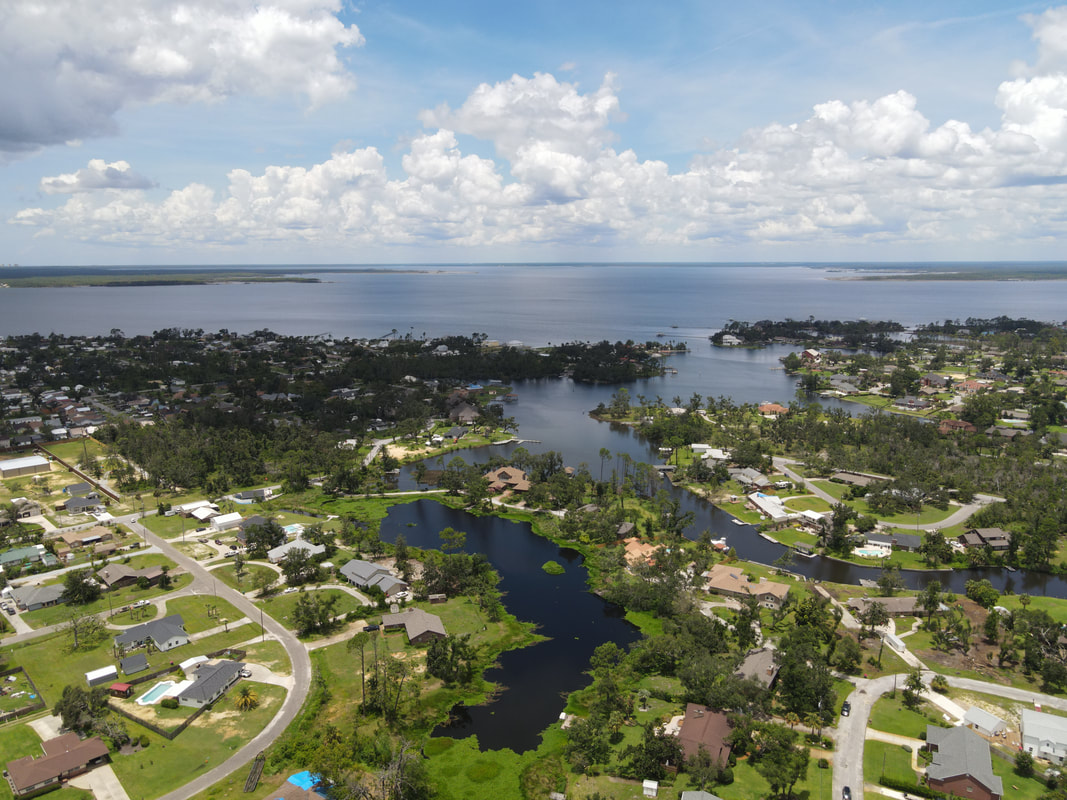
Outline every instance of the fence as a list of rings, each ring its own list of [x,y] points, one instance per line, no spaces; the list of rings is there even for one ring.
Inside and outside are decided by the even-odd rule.
[[[0,679],[4,679],[11,675],[16,674],[21,672],[24,676],[30,687],[32,695],[36,695],[37,700],[28,705],[0,715],[0,724],[27,714],[34,713],[45,708],[46,704],[42,696],[28,674],[22,667],[16,667],[11,669],[0,671]]]

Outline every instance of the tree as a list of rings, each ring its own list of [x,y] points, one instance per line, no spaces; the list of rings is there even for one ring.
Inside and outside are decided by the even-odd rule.
[[[81,648],[90,649],[97,644],[105,632],[104,625],[98,616],[90,614],[84,615],[73,612],[69,616],[64,627],[71,640],[69,647],[70,651],[74,652]]]
[[[989,611],[984,622],[983,630],[985,638],[989,642],[994,643],[998,642],[1001,619],[1000,613],[996,611]]]
[[[402,532],[397,534],[393,547],[394,551],[394,564],[395,568],[405,582],[409,582],[411,569],[410,560],[410,550],[406,543],[406,539]]]
[[[108,714],[107,692],[100,686],[87,689],[74,685],[67,685],[63,690],[61,697],[53,709],[53,713],[61,717],[63,728],[82,734],[86,734],[93,730],[98,721]]]
[[[905,705],[909,708],[914,709],[918,707],[920,695],[925,688],[920,670],[917,668],[909,673],[904,686],[903,693],[903,698]]]
[[[292,615],[293,623],[298,636],[307,636],[313,633],[321,633],[330,630],[335,623],[333,619],[334,609],[339,598],[339,595],[327,595],[315,594],[301,591]]]
[[[644,727],[643,735],[640,743],[628,746],[623,750],[622,758],[627,759],[626,770],[630,776],[642,779],[660,780],[667,776],[666,765],[679,766],[683,760],[683,752],[676,736],[660,732],[655,722],[649,722]]]
[[[945,539],[944,535],[938,530],[927,531],[923,536],[923,540],[918,552],[923,555],[928,565],[935,567],[942,563],[951,562],[953,555],[952,548]]]
[[[439,536],[442,542],[441,549],[444,553],[462,550],[465,544],[467,534],[461,531],[457,531],[451,527],[446,527],[439,532]]]
[[[366,645],[370,639],[370,632],[362,631],[353,636],[347,643],[346,648],[349,652],[353,652],[357,649],[359,650],[361,659],[361,708],[365,705],[366,699],[366,676],[365,649]]]
[[[899,566],[895,564],[887,564],[882,570],[877,582],[882,596],[890,597],[895,595],[897,591],[903,589],[905,585],[902,578]]]
[[[1034,772],[1034,760],[1032,755],[1025,751],[1020,751],[1015,755],[1014,769],[1015,773],[1020,776],[1026,778],[1032,777]]]
[[[986,609],[990,609],[997,604],[1000,596],[999,591],[994,588],[988,579],[983,579],[979,580],[968,580],[965,584],[965,592],[966,596]]]
[[[859,620],[864,626],[863,636],[873,636],[875,628],[888,624],[890,618],[887,609],[883,603],[877,601],[873,601],[868,603],[866,607],[859,615]]]
[[[795,744],[797,733],[777,725],[767,725],[762,728],[755,768],[769,783],[772,798],[787,798],[791,796],[794,786],[806,777],[810,760],[809,749]]]
[[[241,686],[235,698],[235,707],[240,711],[248,711],[256,708],[259,704],[259,699],[255,690],[250,686],[246,684]]]
[[[99,599],[101,592],[100,585],[91,578],[89,569],[80,569],[68,573],[64,581],[64,597],[69,605],[85,605]]]
[[[715,782],[720,770],[720,763],[710,755],[702,742],[696,752],[685,760],[685,771],[689,776],[691,783],[695,784],[698,790],[703,791],[708,784]]]
[[[941,605],[941,598],[942,588],[940,582],[935,579],[926,584],[918,598],[918,605],[926,612],[928,625],[930,619],[939,609]]]
[[[287,583],[291,586],[297,586],[316,581],[319,576],[319,566],[313,559],[309,551],[302,548],[293,548],[287,552],[280,562],[280,566]]]
[[[845,636],[837,647],[835,653],[836,663],[839,670],[844,673],[849,674],[854,673],[859,667],[862,657],[862,652],[858,643],[850,636]]]

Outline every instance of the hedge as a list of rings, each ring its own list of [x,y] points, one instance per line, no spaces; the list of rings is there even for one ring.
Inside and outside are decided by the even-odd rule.
[[[929,786],[921,784],[910,783],[904,780],[899,780],[889,776],[881,776],[878,782],[885,787],[926,798],[930,800],[946,800],[947,795],[929,787]]]

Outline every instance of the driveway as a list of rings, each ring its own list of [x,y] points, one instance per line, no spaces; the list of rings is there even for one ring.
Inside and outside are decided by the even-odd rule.
[[[110,764],[105,764],[97,767],[88,772],[70,779],[69,784],[79,788],[91,791],[97,800],[131,800],[115,774]]]

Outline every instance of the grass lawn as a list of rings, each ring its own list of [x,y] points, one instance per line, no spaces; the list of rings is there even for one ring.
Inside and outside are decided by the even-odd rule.
[[[799,542],[811,545],[813,547],[817,547],[818,537],[812,534],[792,528],[786,528],[784,529],[770,532],[769,535],[782,544],[788,546],[792,546]]]
[[[198,596],[184,596],[166,600],[166,615],[181,614],[187,633],[198,633],[222,625],[223,618],[232,623],[246,616],[225,600],[221,600],[211,595],[200,595]],[[216,612],[209,616],[209,610]]]
[[[240,582],[238,582],[233,563],[228,563],[211,571],[212,577],[217,578],[231,588],[244,592],[252,590],[255,585],[256,576],[263,573],[269,573],[280,581],[282,577],[276,571],[264,565],[245,562]]]
[[[291,664],[284,647],[277,641],[270,640],[245,646],[246,654],[246,660],[251,663],[259,664],[269,669],[276,675],[287,676],[291,674]]]
[[[1002,779],[1005,797],[1009,797],[1013,800],[1036,800],[1048,792],[1047,786],[1042,781],[1035,778],[1023,778],[1014,773],[1014,761],[1007,761],[995,755],[991,754],[993,772]]]
[[[830,504],[821,498],[814,496],[805,496],[803,497],[790,497],[785,503],[786,507],[793,511],[800,512],[806,510],[810,510],[818,512],[830,511]]]
[[[150,530],[165,539],[176,538],[180,539],[184,529],[186,541],[193,540],[198,537],[203,538],[207,536],[215,538],[215,532],[209,530],[198,533],[193,533],[199,528],[205,528],[209,526],[192,517],[185,518],[178,514],[171,516],[152,514],[140,521]],[[192,500],[201,498],[190,498],[181,502],[192,502]]]
[[[3,684],[5,694],[0,697],[0,713],[6,713],[20,709],[37,702],[37,698],[31,698],[32,690],[25,673],[17,673],[11,677],[16,677],[15,681],[10,682],[5,678]]]
[[[118,611],[140,600],[151,600],[191,584],[192,578],[189,574],[180,574],[171,578],[171,587],[167,588],[152,587],[142,590],[135,586],[126,587],[109,593],[103,593],[99,599],[91,603],[76,608],[63,604],[39,609],[25,613],[21,616],[31,627],[38,628],[66,622],[75,611],[79,615],[104,613],[105,617],[111,609]]]
[[[932,724],[933,719],[940,719],[940,716],[928,702],[923,701],[916,712],[904,706],[902,690],[894,699],[888,694],[881,697],[873,706],[869,726],[875,730],[902,735],[918,739],[921,733],[926,731],[927,725]]]
[[[130,797],[149,799],[167,793],[200,774],[217,766],[265,727],[277,711],[285,695],[285,689],[276,686],[256,683],[254,687],[260,698],[260,705],[250,712],[237,712],[233,706],[234,688],[172,742],[131,723],[130,730],[147,735],[151,744],[147,749],[127,756],[112,755],[113,768]]]
[[[903,781],[909,781],[918,785],[917,774],[911,769],[911,755],[901,745],[869,740],[864,743],[864,779],[875,784],[883,774]]]
[[[289,628],[295,628],[292,619],[300,594],[295,592],[287,595],[278,594],[256,602],[263,608],[264,612]],[[365,609],[356,598],[339,589],[326,589],[324,590],[309,590],[307,594],[313,594],[318,597],[338,597],[334,612],[335,617],[353,611]],[[376,613],[381,614],[374,609],[367,607],[365,613],[369,616]],[[446,630],[452,631],[446,624]]]
[[[860,669],[862,675],[873,678],[888,674],[901,674],[909,671],[910,667],[893,648],[887,646],[883,648],[880,639],[867,639],[861,644],[862,658]],[[879,649],[881,652],[881,667],[877,666],[868,662],[868,657],[878,658]]]
[[[106,455],[106,450],[103,444],[92,438],[50,443],[43,445],[43,449],[55,456],[69,462],[78,462],[86,453],[91,457]]]
[[[845,494],[850,489],[850,485],[831,482],[833,481],[818,479],[820,480],[809,480],[810,485],[823,491],[835,498],[837,500],[841,501]]]
[[[1067,599],[1043,596],[1032,596],[1028,605],[1028,610],[1035,610],[1046,611],[1054,621],[1062,624],[1067,623]],[[1011,610],[1019,610],[1023,608],[1020,595],[1002,595],[996,604]]]

